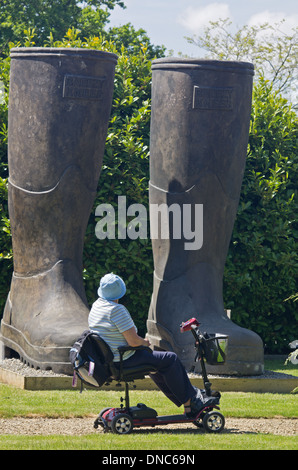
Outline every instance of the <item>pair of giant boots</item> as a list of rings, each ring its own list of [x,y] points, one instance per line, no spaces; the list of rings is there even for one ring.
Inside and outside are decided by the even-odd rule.
[[[112,100],[114,75],[117,57],[111,53],[79,49],[19,48],[11,51],[11,80],[10,84],[8,149],[9,167],[9,208],[13,247],[14,271],[1,325],[2,350],[7,358],[12,350],[33,367],[71,374],[69,348],[88,325],[88,307],[82,279],[82,259],[84,235],[96,193],[101,167]],[[223,270],[236,214],[245,164],[251,104],[253,65],[244,63],[194,60],[158,59],[153,64],[150,177],[150,205],[172,204],[181,209],[181,220],[170,225],[167,237],[159,236],[160,228],[152,223],[153,238],[154,276],[153,294],[147,322],[147,335],[155,349],[175,350],[187,369],[193,362],[194,348],[190,337],[179,333],[179,324],[193,316],[198,317],[204,331],[229,334],[229,346],[226,364],[214,372],[249,375],[263,373],[263,343],[255,333],[237,326],[225,315],[222,292]],[[172,233],[181,222],[181,236]],[[194,239],[189,238],[192,230]]]

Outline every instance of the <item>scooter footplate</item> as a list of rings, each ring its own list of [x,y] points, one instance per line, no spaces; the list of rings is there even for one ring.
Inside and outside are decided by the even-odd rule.
[[[150,426],[165,425],[169,424],[182,423],[191,422],[192,420],[184,415],[183,414],[180,414],[176,415],[162,416],[158,416],[155,418],[147,418],[140,420],[135,420],[134,418],[134,427],[142,426],[146,426],[146,425]]]

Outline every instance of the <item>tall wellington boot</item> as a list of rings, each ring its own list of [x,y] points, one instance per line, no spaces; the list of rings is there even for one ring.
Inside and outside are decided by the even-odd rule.
[[[174,350],[188,369],[194,362],[193,335],[180,334],[179,324],[194,316],[200,321],[202,331],[229,335],[227,360],[224,365],[208,366],[208,372],[238,375],[262,374],[263,370],[263,345],[258,335],[233,323],[227,316],[224,309],[222,288],[224,267],[236,215],[245,165],[250,117],[253,75],[253,65],[248,63],[177,59],[157,59],[153,63],[151,136],[150,147],[150,222],[154,263],[153,293],[147,323],[147,336],[155,349]],[[153,208],[159,207],[168,207],[168,219],[163,218],[161,223],[153,213]]]
[[[11,51],[11,75],[9,105],[8,138],[9,182],[9,210],[12,235],[14,270],[1,326],[1,337],[6,353],[10,349],[17,352],[23,360],[35,368],[48,369],[61,373],[71,373],[69,350],[75,340],[88,326],[88,306],[83,285],[82,270],[82,256],[85,231],[96,193],[101,167],[112,100],[114,75],[117,56],[107,52],[83,49],[19,48]]]

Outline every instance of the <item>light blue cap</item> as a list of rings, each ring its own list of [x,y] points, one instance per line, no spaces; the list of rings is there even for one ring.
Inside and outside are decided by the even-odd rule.
[[[112,301],[119,299],[125,295],[126,291],[126,287],[124,281],[119,276],[112,273],[109,273],[102,277],[100,281],[100,285],[98,291],[98,296],[104,299]]]

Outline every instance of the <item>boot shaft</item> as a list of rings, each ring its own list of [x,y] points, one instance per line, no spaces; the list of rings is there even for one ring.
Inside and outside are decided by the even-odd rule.
[[[222,274],[239,201],[241,187],[245,166],[250,118],[253,74],[253,65],[248,63],[176,59],[154,60],[152,67],[152,109],[150,143],[150,204],[171,206],[176,203],[180,208],[181,224],[178,231],[183,235],[178,239],[170,232],[169,240],[152,240],[156,274],[159,278],[171,280],[199,262],[210,263]],[[194,232],[197,239],[201,238],[201,243],[194,239],[192,244],[183,236],[188,227],[188,233]],[[202,221],[198,220],[196,206],[201,205],[203,214]],[[154,222],[151,217],[151,231],[159,232]],[[188,205],[190,211],[187,217],[184,205]]]
[[[11,50],[11,70],[8,123],[8,152],[9,174],[11,182],[25,190],[38,192],[49,190],[55,187],[69,166],[79,166],[84,184],[92,190],[96,190],[101,165],[112,101],[114,73],[117,56],[110,53],[92,50],[63,48],[19,48]]]
[[[9,209],[11,224],[14,258],[14,272],[19,275],[33,275],[51,268],[57,261],[65,259],[72,260],[78,271],[82,271],[82,255],[84,235],[95,196],[101,167],[112,99],[114,74],[117,57],[112,53],[83,49],[20,48],[11,50],[11,77],[9,102],[8,141],[9,185]]]
[[[245,164],[251,108],[251,102],[253,78],[253,65],[249,63],[199,60],[193,59],[170,59],[153,60],[152,71],[152,106],[150,144],[150,179],[152,184],[166,191],[173,192],[185,192],[195,185],[203,172],[215,174],[229,197],[235,198],[239,196]]]

